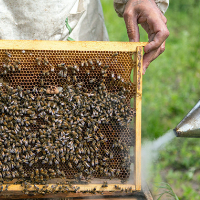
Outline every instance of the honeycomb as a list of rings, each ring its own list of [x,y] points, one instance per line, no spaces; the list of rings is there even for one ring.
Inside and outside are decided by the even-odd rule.
[[[36,142],[41,144],[44,140],[41,136],[45,135],[44,133],[49,131],[48,127],[55,127],[51,124],[56,124],[56,130],[52,130],[53,136],[46,135],[45,142],[50,138],[53,145],[59,140],[60,144],[63,136],[62,132],[69,133],[67,147],[64,151],[70,150],[79,151],[82,147],[76,145],[75,141],[79,144],[82,140],[86,141],[85,147],[89,148],[92,147],[88,153],[72,153],[73,156],[62,162],[62,151],[65,144],[60,149],[59,158],[53,160],[53,163],[45,162],[45,158],[39,159],[45,154],[37,150],[38,146],[34,150],[34,162],[27,162],[23,161],[20,167],[15,166],[8,170],[1,168],[0,173],[2,182],[7,181],[11,181],[15,178],[19,179],[23,177],[24,180],[33,183],[45,183],[45,175],[39,180],[35,178],[30,179],[31,176],[36,176],[38,172],[41,178],[41,171],[45,171],[50,174],[49,169],[55,171],[55,175],[49,178],[56,178],[61,176],[67,179],[82,181],[87,181],[91,178],[100,178],[104,179],[115,178],[122,180],[127,180],[130,175],[130,164],[135,159],[131,159],[129,148],[135,144],[135,130],[129,126],[134,122],[135,111],[130,104],[131,99],[135,98],[136,86],[130,81],[130,74],[136,64],[132,58],[136,52],[106,51],[80,51],[48,50],[20,50],[0,49],[0,60],[1,61],[0,72],[2,79],[0,107],[0,122],[1,126],[0,130],[1,138],[6,136],[6,140],[0,142],[0,152],[6,155],[0,160],[6,167],[12,157],[6,158],[8,151],[4,150],[10,148],[14,151],[16,143],[5,141],[11,139],[10,134],[16,130],[16,126],[20,123],[20,131],[16,133],[16,138],[20,137],[19,143],[26,148],[31,148],[35,147],[35,143],[27,141],[33,134]],[[81,112],[83,103],[87,108],[87,104],[92,107],[92,111],[91,116],[86,115],[87,121],[80,126],[82,118]],[[68,118],[60,118],[52,110],[63,107],[61,106],[65,106],[69,113],[73,110],[73,114],[68,114]],[[20,113],[23,113],[21,118],[24,122],[19,122],[17,114],[7,109],[10,104],[14,104],[11,97],[18,99],[16,103],[17,108],[12,107]],[[68,128],[59,126],[58,121],[63,119],[68,122]],[[19,159],[25,159],[28,154],[22,150],[19,154]],[[48,108],[52,111],[47,112],[42,116],[42,112]],[[91,141],[86,133],[92,131]],[[95,111],[103,114],[95,117]],[[62,104],[62,100],[68,95],[67,100]],[[77,165],[82,162],[82,170]],[[108,108],[102,106],[103,101]],[[72,92],[73,100],[69,99]],[[81,155],[81,157],[76,161],[78,155]],[[76,110],[72,107],[76,104]],[[111,113],[117,113],[113,117]],[[33,113],[36,117],[31,118]],[[30,113],[23,111],[27,109]],[[93,123],[93,118],[95,118],[95,123]],[[70,127],[76,127],[77,129],[73,129]],[[24,172],[19,172],[19,168]],[[22,97],[26,100],[21,101]],[[98,148],[95,152],[95,146]],[[38,103],[43,105],[37,106]],[[69,143],[72,144],[69,148]]]

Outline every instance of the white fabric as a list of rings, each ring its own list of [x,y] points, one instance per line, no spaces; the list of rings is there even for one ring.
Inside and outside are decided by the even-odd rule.
[[[13,39],[30,40],[34,39],[41,40],[67,40],[69,37],[77,41],[86,41],[95,40],[99,41],[104,40],[108,40],[108,36],[106,28],[104,22],[103,13],[101,5],[100,0],[0,0],[0,39]],[[72,30],[69,36],[69,31],[65,24],[66,17]]]
[[[114,6],[115,10],[117,13],[119,17],[123,17],[123,15],[126,4],[129,0],[114,0]],[[169,5],[169,0],[154,0],[158,7],[161,11],[164,14],[166,11]]]
[[[155,0],[156,3],[159,8],[163,14],[165,13],[169,5],[169,0]]]

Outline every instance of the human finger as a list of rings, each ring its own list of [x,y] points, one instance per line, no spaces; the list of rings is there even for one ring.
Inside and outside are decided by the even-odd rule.
[[[168,30],[166,25],[164,21],[161,19],[157,20],[148,20],[147,23],[148,23],[150,32],[155,34],[155,37],[154,35],[153,40],[150,40],[149,44],[146,45],[144,49],[145,53],[147,53],[154,50],[158,49],[167,38],[169,35],[169,30]]]
[[[136,13],[133,11],[132,6],[129,5],[129,2],[128,2],[125,9],[123,17],[124,17],[124,19],[126,26],[127,32],[129,39],[130,42],[139,42],[139,29],[137,21]]]
[[[158,49],[150,51],[149,53],[145,53],[143,57],[143,75],[145,74],[146,70],[151,62],[155,59],[161,54],[165,51],[165,40],[160,47]]]

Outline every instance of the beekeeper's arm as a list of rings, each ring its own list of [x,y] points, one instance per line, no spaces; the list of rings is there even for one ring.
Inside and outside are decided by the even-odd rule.
[[[163,14],[164,14],[168,7],[169,1],[170,0],[114,0],[114,6],[117,13],[120,17],[124,17],[125,22],[129,39],[132,42],[139,42],[139,36],[140,38],[138,24],[142,26],[148,34],[149,42],[150,43],[145,46],[144,51],[145,51],[143,63],[143,74],[144,74],[149,64],[162,53],[164,52],[165,48],[165,41],[169,35],[169,32],[166,25],[167,20]]]

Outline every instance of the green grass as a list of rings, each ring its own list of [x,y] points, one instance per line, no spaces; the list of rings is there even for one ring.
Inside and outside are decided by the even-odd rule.
[[[159,158],[152,168],[151,177],[149,182],[154,182],[158,183],[162,181],[170,184],[180,200],[186,200],[188,199],[195,200],[199,199],[200,193],[199,183],[200,179],[200,152],[199,143],[198,139],[178,138],[168,144],[165,149],[160,152]],[[155,195],[159,193],[154,186],[153,191]]]
[[[160,189],[164,190],[160,193],[158,198],[156,199],[158,200],[162,200],[160,199],[164,196],[169,199],[170,198],[171,200],[171,196],[174,200],[179,200],[179,199],[175,193],[174,192],[170,185],[166,183],[162,183],[159,185],[159,189]]]
[[[199,28],[200,20],[199,15],[200,5],[198,1],[183,1],[177,0],[172,2],[166,14],[168,21],[168,28],[170,32],[170,36],[167,40],[166,45],[166,50],[161,56],[151,63],[146,73],[143,77],[143,88],[142,135],[146,138],[152,139],[158,137],[170,129],[175,127],[199,99],[200,93],[199,87],[200,79],[200,62],[199,55],[200,51]],[[123,18],[118,18],[114,10],[112,1],[102,0],[105,20],[110,39],[112,41],[128,41],[125,24]],[[147,41],[147,36],[141,29],[141,41]]]
[[[192,108],[196,104],[200,97],[200,38],[200,1],[196,0],[171,0],[169,8],[166,14],[168,20],[167,25],[170,32],[170,35],[166,42],[166,49],[164,53],[154,61],[150,65],[146,73],[143,77],[143,90],[142,113],[142,135],[143,139],[153,139],[162,135],[167,131],[175,127]],[[200,178],[200,149],[199,145],[200,139],[188,139],[176,138],[169,144],[166,149],[161,152],[159,159],[154,165],[152,172],[152,182],[165,182],[171,185],[180,200],[195,200],[200,198],[200,190],[199,186]],[[113,1],[101,0],[103,7],[105,20],[110,39],[112,41],[128,41],[124,20],[118,17],[113,8]],[[141,41],[147,42],[147,35],[141,29]],[[155,189],[154,194],[159,194]]]

